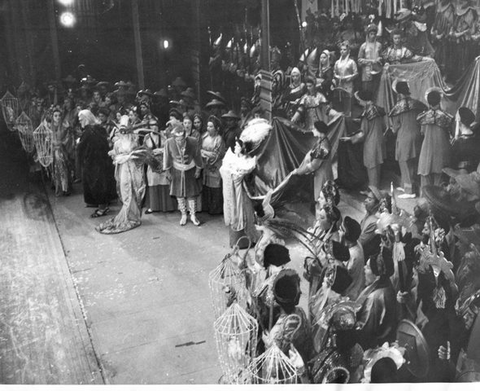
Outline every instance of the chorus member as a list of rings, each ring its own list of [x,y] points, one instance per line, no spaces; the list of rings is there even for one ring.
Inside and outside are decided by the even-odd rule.
[[[361,307],[358,316],[357,324],[359,329],[359,342],[364,350],[377,347],[386,342],[393,342],[395,339],[395,335],[397,323],[397,315],[396,294],[391,282],[390,277],[394,271],[392,252],[385,244],[377,254],[369,258],[365,266],[365,275],[366,287],[360,294],[356,301]]]
[[[223,205],[222,184],[220,172],[223,157],[225,154],[225,144],[220,134],[221,124],[220,120],[216,117],[210,116],[207,122],[207,132],[202,137],[201,154],[204,166],[203,175],[203,182],[202,199],[203,205],[202,209],[210,214],[219,214],[223,213]]]
[[[122,203],[122,207],[116,216],[99,225],[96,229],[99,233],[106,234],[115,234],[127,231],[135,228],[141,225],[141,206],[145,194],[146,186],[144,172],[144,160],[141,155],[135,153],[139,146],[138,141],[138,135],[134,133],[132,128],[128,123],[128,116],[123,116],[121,120],[119,131],[118,138],[114,145],[113,150],[109,153],[113,160],[115,167],[115,177],[120,198]]]
[[[180,225],[184,226],[187,222],[187,206],[190,213],[190,218],[193,224],[197,226],[201,224],[196,215],[197,208],[196,201],[202,190],[202,184],[197,180],[201,177],[202,161],[199,149],[195,137],[187,137],[186,131],[184,125],[176,123],[173,128],[172,133],[173,137],[167,140],[164,153],[164,170],[167,171],[167,178],[171,180],[170,191],[170,195],[177,197],[178,206],[181,216]]]
[[[397,190],[401,190],[406,193],[399,195],[399,198],[415,198],[415,177],[417,169],[417,164],[421,146],[421,141],[420,126],[416,120],[419,113],[422,112],[425,106],[420,102],[410,97],[410,90],[407,81],[397,79],[393,82],[392,87],[398,98],[397,102],[388,115],[392,119],[393,125],[392,131],[397,134],[395,153],[395,158],[398,162],[400,167],[402,186]]]
[[[377,40],[378,27],[372,23],[366,27],[366,40],[360,47],[358,58],[358,63],[361,68],[362,89],[367,90],[373,93],[375,90],[376,85],[375,81],[376,75],[381,68],[382,56],[381,58],[382,46]]]
[[[452,154],[451,167],[455,169],[463,169],[469,172],[475,171],[480,161],[480,157],[478,153],[480,150],[480,138],[479,131],[480,126],[475,121],[475,115],[468,107],[460,107],[457,112],[456,117],[456,128],[451,150]]]
[[[383,133],[385,125],[384,117],[386,113],[384,109],[373,103],[373,92],[366,90],[355,93],[355,96],[364,109],[361,115],[361,119],[360,132],[353,136],[347,139],[354,143],[363,141],[363,163],[366,169],[370,186],[374,186],[380,189],[380,181],[381,167],[386,157],[386,148]]]
[[[334,74],[332,53],[328,50],[324,50],[320,55],[319,62],[319,67],[316,82],[316,86],[319,91],[325,96],[328,101],[332,100]]]
[[[53,136],[53,178],[52,178],[55,191],[55,197],[69,195],[71,191],[72,183],[70,163],[67,151],[67,146],[71,138],[69,132],[69,127],[62,122],[62,111],[59,107],[55,107],[51,113],[51,119],[50,126]]]
[[[175,198],[170,195],[170,181],[167,177],[167,173],[163,170],[163,159],[166,140],[164,136],[158,133],[150,132],[145,136],[143,145],[150,150],[156,159],[162,162],[162,164],[157,169],[147,164],[146,178],[147,178],[146,207],[145,214],[150,214],[154,212],[170,212],[177,209],[177,203]]]
[[[305,95],[300,99],[298,109],[291,119],[293,123],[304,122],[304,130],[312,132],[316,135],[318,134],[314,124],[318,121],[328,122],[327,107],[327,100],[323,94],[316,90],[316,79],[309,77],[306,81],[306,87],[307,91]]]
[[[361,226],[356,220],[348,216],[346,216],[343,221],[341,228],[340,228],[343,235],[343,239],[345,244],[348,248],[350,254],[350,258],[347,263],[346,266],[348,273],[352,279],[352,282],[344,293],[344,295],[355,301],[358,297],[360,293],[365,287],[365,277],[364,268],[365,262],[363,248],[358,240],[361,233]]]
[[[429,105],[429,109],[418,116],[417,119],[421,127],[421,133],[424,137],[419,158],[418,173],[421,177],[421,187],[429,185],[434,185],[439,186],[441,183],[443,168],[448,167],[450,163],[450,132],[453,122],[453,117],[447,113],[441,110],[440,104],[441,100],[441,91],[437,88],[433,88],[426,92],[426,99]]]
[[[80,124],[83,129],[83,132],[78,143],[78,150],[79,158],[82,169],[82,180],[84,196],[84,200],[88,207],[94,207],[98,209],[90,216],[97,217],[104,216],[109,211],[108,206],[111,201],[117,198],[115,181],[114,176],[114,167],[111,159],[108,154],[109,150],[109,144],[107,131],[99,125],[99,122],[93,114],[88,110],[81,110],[78,115]]]
[[[292,116],[297,109],[299,102],[301,98],[306,92],[306,85],[302,81],[301,74],[300,70],[295,66],[291,71],[290,76],[291,81],[284,94],[284,99],[287,105],[287,115]]]
[[[337,94],[337,98],[343,108],[342,111],[344,115],[349,117],[351,115],[353,91],[354,87],[354,80],[358,75],[358,70],[357,65],[354,60],[350,58],[350,46],[347,42],[343,42],[340,46],[340,59],[336,61],[334,68],[334,75],[336,82]]]
[[[247,236],[251,243],[256,243],[259,237],[259,234],[255,227],[255,216],[252,202],[244,185],[244,181],[248,179],[256,167],[256,157],[251,155],[253,150],[253,146],[251,142],[246,142],[236,139],[234,151],[230,148],[227,150],[220,169],[222,180],[224,203],[224,218],[225,224],[229,227],[231,240],[230,245],[232,248],[235,244],[237,239],[242,236]]]

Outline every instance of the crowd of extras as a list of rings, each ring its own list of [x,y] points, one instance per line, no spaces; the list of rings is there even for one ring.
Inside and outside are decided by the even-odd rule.
[[[245,271],[249,298],[246,309],[259,321],[258,356],[275,343],[295,366],[302,383],[343,382],[405,382],[479,380],[479,361],[471,352],[479,335],[480,277],[479,228],[480,198],[479,139],[475,113],[463,106],[453,116],[441,109],[442,91],[435,88],[426,91],[426,105],[412,98],[408,80],[396,80],[392,86],[397,102],[388,114],[374,98],[380,70],[399,63],[433,61],[404,47],[403,32],[397,28],[391,32],[391,45],[384,50],[377,40],[379,27],[372,23],[365,28],[365,41],[353,59],[348,40],[340,44],[337,61],[331,51],[322,52],[315,72],[301,63],[289,70],[287,86],[274,97],[292,126],[314,134],[316,143],[290,177],[313,174],[314,182],[311,198],[316,204],[313,227],[305,228],[278,216],[269,202],[272,191],[260,200],[252,195],[250,185],[257,163],[258,146],[273,129],[260,105],[260,78],[256,78],[252,97],[242,97],[237,112],[219,91],[207,91],[209,101],[201,108],[196,91],[178,76],[166,90],[137,90],[131,82],[98,82],[90,76],[63,79],[63,86],[47,82],[45,94],[34,93],[24,86],[17,91],[19,102],[36,127],[42,125],[51,131],[53,156],[52,164],[47,168],[39,166],[40,149],[31,161],[32,170],[42,170],[48,177],[57,197],[69,195],[77,182],[91,217],[102,221],[95,229],[102,234],[117,234],[141,226],[142,213],[179,212],[179,225],[202,225],[200,212],[222,216],[230,232],[232,246],[245,235],[254,246],[254,259],[239,265]],[[333,155],[328,137],[329,125],[339,114],[352,119],[358,129],[341,138],[343,145],[361,145],[361,159],[356,163],[364,166],[369,182],[363,187],[365,214],[359,222],[339,211],[340,190],[332,170]],[[386,130],[395,140],[395,153],[401,175],[399,188],[381,189],[382,166],[386,158]],[[308,250],[302,277],[290,267],[292,238],[301,241]],[[397,329],[408,320],[415,349],[399,345]],[[419,198],[412,215],[398,208],[396,198]],[[307,309],[299,307],[301,278],[308,280]],[[122,204],[116,216],[110,216],[110,205]]]
[[[120,200],[121,208],[117,215],[99,224],[95,230],[105,234],[120,233],[140,226],[142,214],[180,211],[180,225],[201,225],[197,212],[223,215],[233,239],[246,235],[255,245],[254,261],[240,265],[248,276],[246,289],[251,293],[247,308],[259,322],[258,355],[275,343],[293,363],[303,383],[342,382],[404,382],[473,380],[478,379],[478,362],[467,355],[480,303],[480,252],[463,231],[475,232],[480,197],[479,156],[474,149],[477,131],[475,116],[469,109],[461,108],[454,118],[440,109],[440,92],[434,89],[427,94],[428,108],[410,97],[408,82],[398,81],[394,89],[399,98],[391,114],[397,135],[415,133],[408,150],[425,153],[415,142],[434,140],[428,150],[430,162],[442,159],[454,148],[462,148],[461,160],[451,169],[442,163],[426,186],[435,190],[427,201],[421,197],[412,216],[397,207],[395,194],[380,189],[378,182],[365,189],[365,214],[359,222],[339,211],[340,191],[333,178],[324,181],[315,196],[316,206],[314,225],[308,229],[278,217],[266,198],[259,202],[254,200],[243,183],[256,167],[255,145],[272,129],[262,109],[251,105],[256,99],[242,99],[240,114],[231,110],[220,92],[209,91],[210,100],[203,108],[199,107],[193,90],[178,77],[168,89],[153,93],[149,90],[134,91],[130,83],[118,82],[113,87],[88,77],[79,81],[80,89],[66,88],[62,104],[43,109],[49,100],[59,100],[58,88],[51,82],[44,97],[30,96],[30,117],[51,129],[53,136],[53,162],[47,171],[56,196],[69,196],[75,182],[82,186],[85,205],[93,209],[91,219],[109,215],[109,206]],[[381,108],[374,104],[368,91],[361,90],[355,96],[364,110],[357,121],[360,131],[355,137],[365,144],[365,159],[384,155],[384,143],[380,142],[385,125]],[[416,363],[414,356],[405,357],[405,348],[396,344],[398,324],[407,319],[423,333],[427,355],[417,358],[427,370],[419,378],[406,364]],[[325,170],[332,158],[325,147],[326,123],[314,116],[317,142],[305,158],[308,173]],[[314,80],[308,78],[293,119],[307,128],[310,109],[319,111],[317,106],[308,107],[309,97],[319,94]],[[294,236],[309,248],[302,277],[288,267],[291,260],[288,246]],[[301,278],[305,278],[309,285],[306,311],[299,306]],[[404,187],[415,184],[416,172],[409,171]],[[400,195],[412,192],[410,188],[397,190]]]

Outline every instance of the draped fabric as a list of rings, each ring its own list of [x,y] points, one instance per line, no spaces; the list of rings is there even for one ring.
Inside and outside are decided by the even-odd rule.
[[[274,189],[271,202],[274,205],[282,201],[285,193],[293,184],[298,184],[294,180],[290,181],[292,171],[300,166],[316,143],[317,139],[312,133],[305,133],[296,125],[290,121],[279,117],[275,117],[272,122],[273,129],[265,141],[257,159],[257,167],[255,171],[255,196],[260,197],[264,196],[269,190]],[[339,138],[343,136],[346,128],[344,116],[338,116],[331,121],[328,126],[329,130],[327,135],[331,145],[330,159],[333,159],[336,154],[339,143]]]
[[[388,72],[383,71],[381,77],[380,83],[375,102],[380,106],[385,108],[388,113],[396,102],[396,96],[392,89],[391,84],[397,77],[408,80],[412,98],[419,100],[427,104],[425,95],[427,90],[432,87],[439,87],[443,90],[444,96],[441,105],[442,109],[454,116],[458,108],[463,106],[467,107],[477,114],[477,121],[480,110],[480,57],[477,57],[475,60],[458,81],[455,86],[450,89],[443,80],[439,69],[435,61],[423,61],[415,63],[392,65],[389,68]]]

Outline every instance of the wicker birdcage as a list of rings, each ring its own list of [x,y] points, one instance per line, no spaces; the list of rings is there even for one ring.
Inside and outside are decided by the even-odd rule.
[[[19,106],[18,99],[8,91],[7,91],[0,101],[4,120],[10,130],[14,131],[15,120],[18,116]]]
[[[249,375],[249,380],[254,384],[296,384],[298,377],[297,369],[292,364],[289,359],[274,342],[271,347],[267,349],[264,353],[259,356],[252,361],[248,369]]]
[[[53,160],[53,145],[52,141],[53,137],[53,132],[46,126],[42,122],[33,133],[33,136],[38,160],[41,165],[46,168],[52,164]]]
[[[222,380],[222,384],[244,384],[248,380],[248,376],[247,368],[254,357],[257,344],[258,324],[257,320],[248,314],[238,303],[234,302],[214,323],[215,337],[218,355],[223,374]]]
[[[243,257],[239,255],[238,241],[232,253],[228,254],[214,270],[209,275],[209,283],[215,319],[219,318],[226,311],[233,294],[237,302],[242,308],[246,309],[249,298],[249,293],[246,284],[245,274],[241,267],[245,262],[248,250],[244,253]]]
[[[34,139],[33,133],[34,133],[33,125],[31,120],[25,112],[22,112],[16,121],[16,129],[18,130],[20,139],[22,144],[22,146],[27,153],[33,153],[35,148]]]

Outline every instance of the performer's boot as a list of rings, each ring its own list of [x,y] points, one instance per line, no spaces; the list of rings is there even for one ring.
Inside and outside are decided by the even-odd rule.
[[[181,197],[177,198],[178,204],[178,208],[181,213],[181,217],[180,224],[182,226],[186,225],[187,219],[187,209],[186,198],[179,198]]]
[[[200,224],[200,222],[196,217],[196,198],[192,198],[194,199],[188,199],[188,203],[190,214],[190,218],[193,224],[197,226],[201,225]]]

